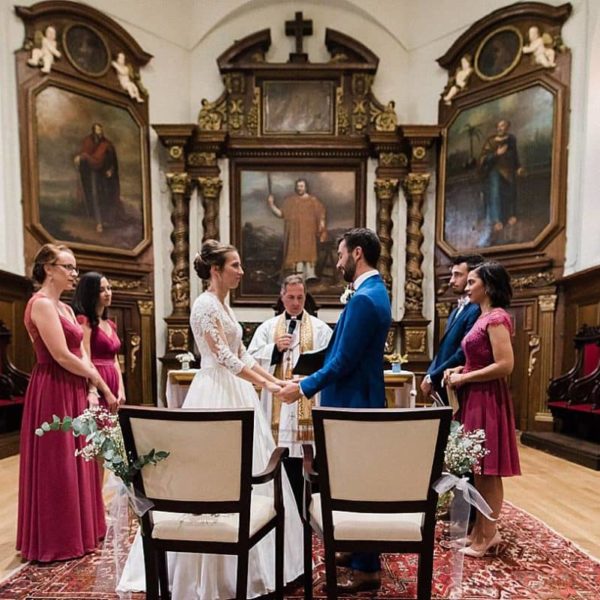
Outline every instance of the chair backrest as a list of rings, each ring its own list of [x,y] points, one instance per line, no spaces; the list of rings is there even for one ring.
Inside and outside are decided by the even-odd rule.
[[[434,496],[431,485],[441,474],[452,412],[451,408],[395,409],[335,409],[319,407],[313,409],[317,466],[323,503],[330,497],[333,509],[346,510],[384,511],[401,508],[404,503],[405,508],[423,511]],[[365,506],[354,506],[355,502]]]
[[[588,342],[583,347],[583,364],[582,375],[585,376],[589,375],[595,371],[600,366],[600,342]]]
[[[119,415],[126,451],[134,460],[152,450],[169,452],[169,457],[155,465],[149,465],[141,469],[134,481],[135,488],[152,501],[158,510],[181,510],[187,512],[235,512],[239,504],[249,502],[251,490],[254,409],[184,410],[125,406],[120,409]]]

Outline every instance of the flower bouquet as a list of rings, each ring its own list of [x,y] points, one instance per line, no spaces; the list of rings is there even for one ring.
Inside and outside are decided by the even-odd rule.
[[[136,473],[149,463],[155,465],[169,456],[169,452],[152,450],[147,454],[141,456],[134,460],[126,455],[122,434],[119,424],[117,415],[109,412],[104,408],[98,406],[85,409],[83,413],[77,417],[66,416],[61,420],[57,415],[53,415],[52,421],[43,423],[35,431],[36,435],[41,436],[50,431],[72,432],[74,437],[85,436],[86,443],[82,448],[75,451],[75,456],[80,456],[87,461],[99,459],[104,467],[113,473],[129,488]]]
[[[190,363],[195,360],[194,354],[188,351],[188,352],[178,354],[175,358],[181,363],[181,370],[190,370]]]

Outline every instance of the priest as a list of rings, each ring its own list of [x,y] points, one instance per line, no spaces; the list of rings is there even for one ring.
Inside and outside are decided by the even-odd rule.
[[[302,276],[296,274],[285,277],[280,290],[280,303],[284,309],[282,313],[262,323],[257,329],[248,348],[251,355],[258,361],[260,365],[281,379],[291,379],[293,369],[301,353],[326,348],[333,332],[326,323],[311,315],[305,310],[306,290]],[[263,388],[261,396],[261,404],[272,427],[274,438],[279,446],[287,447],[290,451],[290,458],[286,461],[285,466],[297,500],[300,506],[302,491],[302,443],[312,440],[311,400],[304,398],[294,404],[284,404]],[[318,397],[312,399],[318,406]]]

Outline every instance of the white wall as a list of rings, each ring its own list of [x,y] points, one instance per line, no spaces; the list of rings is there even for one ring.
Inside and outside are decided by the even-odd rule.
[[[358,39],[380,57],[380,68],[373,91],[382,102],[394,99],[400,123],[436,123],[438,98],[446,82],[446,73],[435,62],[473,22],[501,6],[511,4],[510,0],[328,0],[170,0],[95,0],[86,3],[108,14],[124,27],[153,58],[141,74],[150,93],[150,123],[183,123],[196,121],[201,98],[216,99],[223,90],[215,59],[237,39],[270,26],[272,43],[268,61],[286,61],[294,41],[284,35],[284,24],[298,9],[313,20],[314,36],[305,39],[305,48],[313,62],[329,60],[324,44],[325,27],[333,28]],[[573,59],[569,159],[566,273],[600,264],[600,243],[595,224],[600,220],[600,204],[597,200],[596,165],[600,150],[600,47],[599,3],[594,0],[572,0],[573,14],[564,28],[564,41],[572,49]],[[0,147],[0,269],[22,274],[24,270],[17,107],[13,51],[23,44],[23,25],[14,13],[12,0],[0,0],[0,121],[2,140]],[[158,353],[162,353],[164,341],[164,317],[170,313],[170,207],[157,135],[151,132],[151,173],[155,252],[156,310]],[[434,317],[432,260],[434,244],[435,189],[432,182],[425,205],[424,256],[426,317]],[[394,232],[398,234],[393,247],[394,269],[404,263],[406,213],[402,198],[394,211]],[[192,201],[191,257],[197,250],[202,212],[195,197]],[[368,179],[368,225],[375,225],[372,163]],[[220,214],[227,216],[229,200],[228,176],[225,171]],[[396,289],[395,317],[402,315],[402,289]],[[259,319],[263,313],[249,310],[239,312],[242,319]],[[222,239],[229,237],[229,223],[222,221]],[[335,313],[323,312],[323,318],[334,319]],[[33,4],[32,0],[22,0],[19,4]],[[550,4],[562,4],[562,0],[552,0]]]

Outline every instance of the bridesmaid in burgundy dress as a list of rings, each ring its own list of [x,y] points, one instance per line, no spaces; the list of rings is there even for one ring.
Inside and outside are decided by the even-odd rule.
[[[92,271],[81,276],[72,301],[72,306],[79,322],[82,327],[84,336],[84,347],[100,375],[120,404],[125,403],[125,396],[123,380],[117,356],[121,343],[118,337],[115,323],[108,318],[108,308],[111,304],[112,298],[112,289],[108,280],[102,274]],[[100,393],[100,404],[106,407],[106,401]]]
[[[471,301],[480,305],[481,315],[463,341],[462,345],[466,358],[465,366],[447,370],[445,376],[446,384],[459,388],[460,410],[460,420],[466,430],[483,429],[486,435],[485,447],[490,452],[482,460],[480,473],[474,475],[476,487],[491,507],[493,518],[498,519],[502,508],[503,496],[502,477],[521,475],[517,446],[513,405],[506,378],[513,371],[514,357],[511,341],[512,325],[510,316],[504,309],[509,306],[512,295],[509,275],[501,264],[486,261],[468,274],[466,291]],[[501,543],[502,539],[497,529],[497,521],[490,521],[477,511],[475,524],[467,540],[468,546],[460,550],[467,556],[481,557]]]
[[[33,432],[43,421],[51,421],[54,414],[62,417],[80,415],[91,402],[97,402],[97,396],[89,393],[86,380],[101,390],[112,407],[117,401],[86,356],[82,345],[83,333],[70,307],[60,301],[60,294],[73,288],[77,274],[75,257],[67,247],[45,244],[37,253],[33,269],[33,277],[42,287],[28,302],[25,312],[25,325],[34,345],[37,361],[32,373],[25,399],[20,441],[20,469],[18,515],[17,548],[25,559],[45,562],[75,558],[93,551],[105,534],[104,507],[95,464],[75,456],[75,450],[82,447],[86,441],[81,437],[75,438],[69,433],[56,432],[39,437]]]

